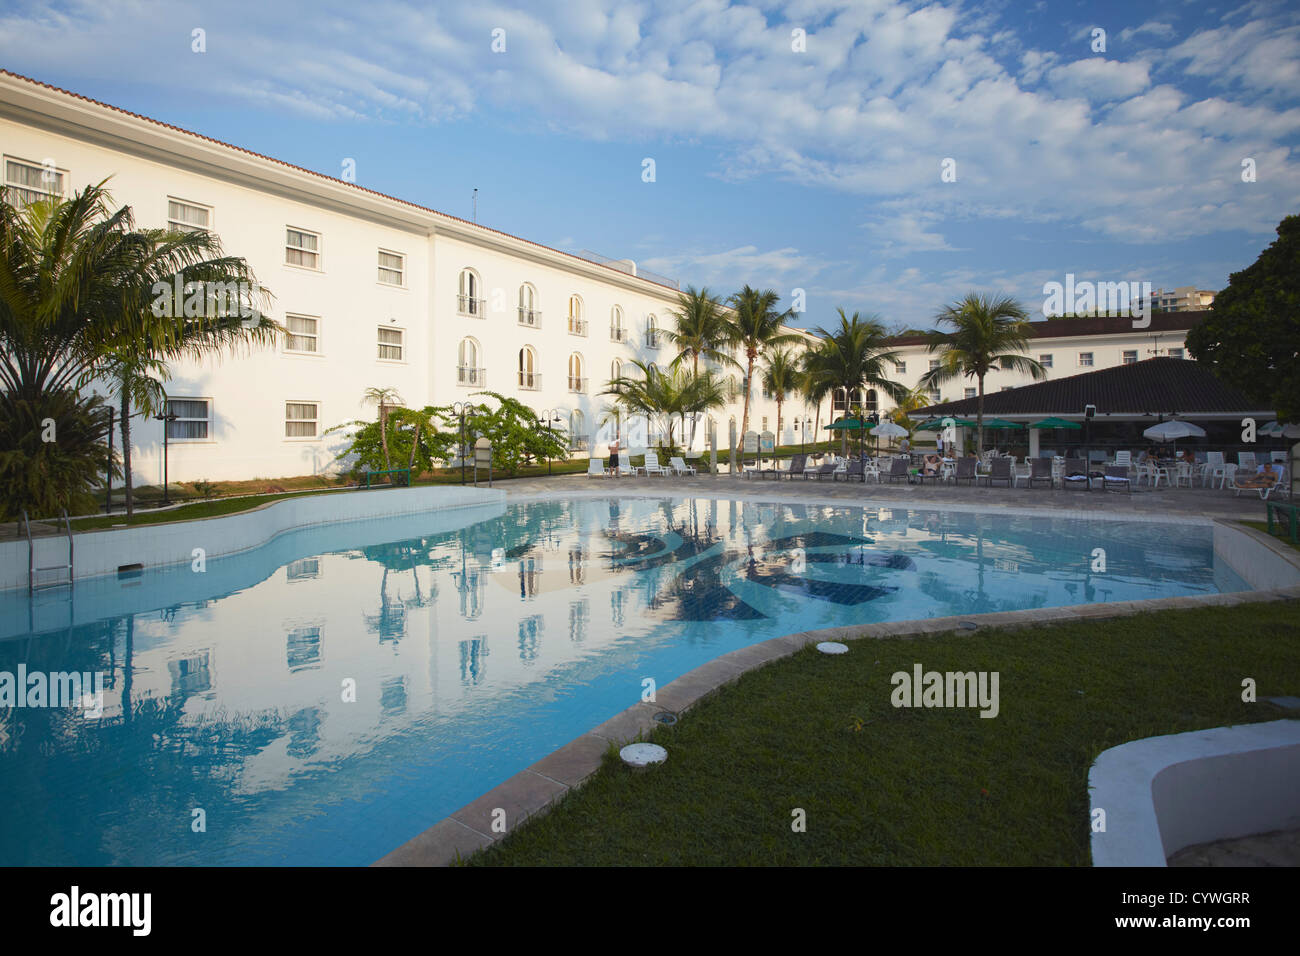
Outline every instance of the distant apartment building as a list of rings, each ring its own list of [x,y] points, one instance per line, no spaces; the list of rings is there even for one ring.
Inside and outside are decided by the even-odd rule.
[[[1153,311],[1178,312],[1199,311],[1209,308],[1213,302],[1217,293],[1211,290],[1200,290],[1192,286],[1183,286],[1168,290],[1158,289],[1151,293],[1149,306]]]

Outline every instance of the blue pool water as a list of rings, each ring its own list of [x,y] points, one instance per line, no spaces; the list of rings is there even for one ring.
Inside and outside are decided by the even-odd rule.
[[[294,531],[250,553],[128,578],[88,579],[71,591],[0,595],[0,672],[100,672],[105,678],[103,717],[87,719],[79,708],[0,707],[0,864],[368,864],[519,770],[640,699],[643,677],[662,685],[722,653],[783,634],[826,626],[1247,589],[1241,578],[1215,560],[1209,526],[755,503],[702,498],[634,499],[578,498],[475,508]],[[1094,571],[1097,548],[1104,549],[1105,571]],[[196,811],[202,811],[207,830],[195,833]]]

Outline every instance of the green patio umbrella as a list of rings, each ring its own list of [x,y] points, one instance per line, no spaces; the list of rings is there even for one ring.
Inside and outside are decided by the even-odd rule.
[[[934,419],[917,426],[917,430],[937,431],[943,428],[946,419]],[[952,424],[956,427],[977,427],[977,422],[970,420],[959,418],[951,418]],[[988,427],[987,421],[985,426]]]
[[[865,429],[869,430],[872,427],[870,423],[856,418],[845,418],[824,426],[829,430],[842,430],[857,431]]]
[[[987,429],[1022,429],[1026,428],[1026,424],[1008,421],[999,418],[996,418],[985,421],[984,426]]]
[[[1038,422],[1033,423],[1028,427],[1038,429],[1057,428],[1078,430],[1082,428],[1081,424],[1062,419],[1055,417],[1050,417]]]

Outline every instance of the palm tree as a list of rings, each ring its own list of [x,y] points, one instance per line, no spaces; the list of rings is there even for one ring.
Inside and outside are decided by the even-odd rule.
[[[667,443],[670,449],[674,446],[674,419],[702,413],[725,404],[725,390],[715,373],[707,369],[700,375],[689,374],[679,367],[666,372],[659,370],[657,366],[634,360],[628,363],[636,370],[636,374],[620,376],[609,381],[607,388],[600,394],[611,396],[614,405],[632,415],[643,415],[650,420],[661,419],[667,426]]]
[[[131,469],[131,419],[134,413],[144,416],[154,415],[165,406],[166,396],[162,381],[168,373],[164,362],[136,353],[114,358],[105,379],[119,402],[119,425],[122,441],[125,513],[128,517],[133,515],[133,483]]]
[[[777,405],[777,444],[780,444],[783,405],[787,398],[800,390],[803,377],[801,362],[792,349],[777,347],[768,354],[762,380],[764,389],[774,394]]]
[[[953,326],[951,333],[938,330],[928,333],[928,351],[940,353],[939,365],[921,377],[921,388],[932,388],[958,377],[974,377],[977,382],[977,413],[978,451],[983,452],[984,387],[986,374],[995,369],[1028,372],[1036,381],[1045,378],[1047,373],[1042,364],[1022,353],[1029,347],[1028,311],[1011,297],[993,297],[970,293],[957,302],[942,309],[936,317],[937,324]]]
[[[393,407],[402,405],[403,401],[395,388],[370,386],[364,390],[362,401],[362,405],[373,404],[377,405],[381,441],[385,462],[385,469],[391,471],[391,464],[388,441],[388,410]]]
[[[215,236],[207,232],[177,233],[135,229],[131,207],[112,208],[102,183],[87,187],[66,200],[46,200],[19,206],[0,199],[0,403],[0,422],[21,420],[45,404],[67,409],[94,405],[93,395],[68,406],[66,395],[78,395],[89,385],[120,379],[114,390],[128,395],[128,404],[154,388],[135,379],[139,375],[165,377],[165,364],[172,359],[208,354],[238,344],[251,346],[273,340],[280,327],[256,312],[268,299],[243,259],[224,255]],[[239,305],[258,317],[254,324],[222,307],[231,303],[198,291],[196,308],[160,306],[159,287],[170,291],[178,278],[183,289],[239,288]],[[26,491],[18,506],[47,508],[87,492],[98,476],[83,471],[78,477],[42,493]],[[0,485],[33,466],[31,457],[21,449],[0,459]],[[66,445],[60,426],[59,452],[76,461],[81,452]]]
[[[895,406],[888,415],[890,419],[910,432],[914,430],[917,423],[910,417],[909,413],[916,410],[934,404],[928,393],[918,387],[911,390],[900,400],[896,401]]]
[[[845,392],[846,406],[855,392],[874,387],[884,392],[897,403],[908,394],[906,387],[890,379],[886,373],[894,364],[898,353],[889,349],[889,335],[878,317],[863,318],[857,311],[850,317],[839,307],[840,325],[831,331],[821,327],[815,331],[823,340],[805,353],[803,369],[804,389],[810,400],[820,405],[821,401],[842,388]],[[842,434],[843,446],[847,450],[847,431]]]
[[[758,358],[774,347],[799,343],[803,339],[795,333],[783,331],[785,322],[793,315],[788,311],[778,312],[776,307],[780,296],[773,290],[758,291],[746,285],[727,300],[734,310],[734,315],[728,321],[728,338],[730,343],[744,350],[746,375],[741,434],[747,433],[754,365]]]
[[[730,328],[718,299],[710,295],[707,287],[696,290],[692,285],[679,295],[679,309],[669,311],[676,324],[676,330],[665,330],[666,338],[679,349],[678,354],[671,363],[672,368],[690,358],[693,374],[698,376],[700,358],[724,365],[736,363],[725,350],[729,340]],[[696,417],[692,415],[690,443],[693,447],[695,435]]]

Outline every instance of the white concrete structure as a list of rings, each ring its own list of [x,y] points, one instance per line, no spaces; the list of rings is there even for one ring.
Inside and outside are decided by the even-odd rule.
[[[598,394],[621,364],[635,358],[665,367],[676,355],[660,332],[673,326],[678,290],[639,276],[625,261],[606,266],[260,155],[0,70],[0,141],[5,186],[23,196],[44,191],[65,195],[106,179],[115,204],[131,206],[141,227],[207,228],[219,236],[227,253],[245,258],[275,299],[269,314],[290,332],[276,348],[174,366],[166,389],[181,420],[170,425],[169,476],[172,481],[292,476],[328,472],[341,446],[338,435],[321,436],[328,427],[376,413],[360,404],[366,387],[393,387],[410,408],[466,401],[485,388],[519,399],[539,412],[558,409],[579,453],[590,446],[608,400]],[[135,480],[155,484],[162,479],[162,423],[148,419],[133,427]],[[756,387],[749,427],[759,431],[776,426],[777,406]],[[715,414],[719,443],[726,449],[729,417],[741,428],[741,394]],[[789,421],[806,410],[789,401],[784,414]],[[703,448],[708,430],[700,424],[694,447]]]

